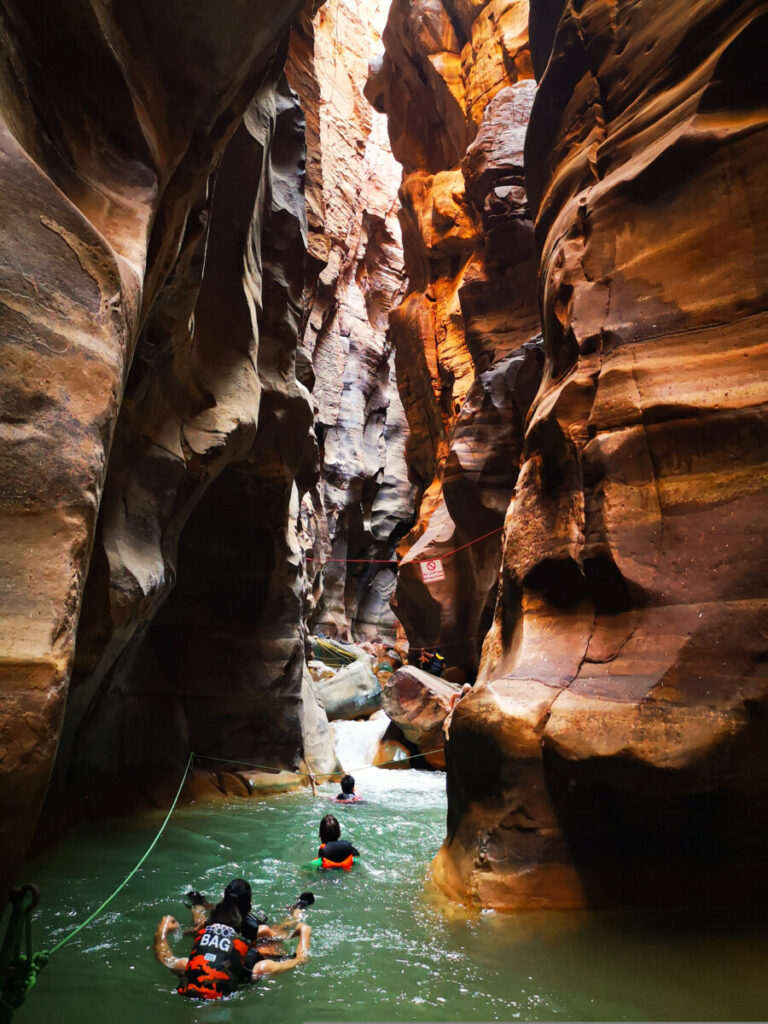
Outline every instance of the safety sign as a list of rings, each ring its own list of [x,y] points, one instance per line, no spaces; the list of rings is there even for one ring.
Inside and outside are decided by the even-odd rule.
[[[422,576],[424,583],[436,582],[444,580],[445,576],[442,559],[433,559],[420,562]]]

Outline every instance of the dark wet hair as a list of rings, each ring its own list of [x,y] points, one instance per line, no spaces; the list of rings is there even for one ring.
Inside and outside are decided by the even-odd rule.
[[[322,843],[332,842],[338,840],[341,834],[340,826],[338,821],[334,816],[329,814],[321,820],[319,830],[319,836]]]
[[[225,896],[223,900],[214,908],[207,923],[209,924],[220,924],[231,927],[236,931],[241,931],[243,917],[238,906],[237,897],[231,894]]]
[[[341,791],[346,794],[351,794],[354,792],[355,784],[355,779],[350,775],[345,775],[341,780]]]
[[[233,879],[227,886],[224,892],[224,898],[222,903],[227,902],[236,906],[242,918],[247,917],[251,910],[252,902],[251,886],[245,879]]]

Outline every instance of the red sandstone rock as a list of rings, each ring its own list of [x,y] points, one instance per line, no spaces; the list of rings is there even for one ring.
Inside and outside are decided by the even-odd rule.
[[[539,333],[534,250],[524,188],[523,140],[534,91],[527,48],[527,3],[408,3],[395,1],[385,33],[386,55],[370,79],[366,95],[388,114],[393,151],[405,170],[401,188],[403,233],[409,292],[390,320],[400,389],[409,425],[407,456],[411,475],[421,486],[418,525],[401,549],[402,559],[393,605],[414,647],[442,645],[449,662],[475,675],[482,639],[490,623],[500,564],[500,529],[517,477],[526,412],[539,383],[543,356],[531,342]],[[440,557],[456,548],[464,551],[445,560],[446,581],[425,586],[415,560]],[[476,546],[464,546],[484,534],[492,534]]]
[[[435,865],[441,887],[458,899],[504,909],[630,902],[717,902],[764,897],[768,779],[762,754],[766,740],[766,550],[761,526],[766,500],[764,271],[767,206],[762,166],[768,146],[765,111],[752,71],[763,60],[760,15],[751,3],[607,4],[591,0],[536,7],[536,66],[544,72],[529,125],[526,153],[528,192],[536,217],[547,362],[543,385],[531,409],[517,489],[509,511],[498,603],[477,686],[455,713],[448,750],[448,837]]]
[[[443,725],[450,709],[450,698],[461,691],[459,687],[412,666],[404,666],[391,676],[385,683],[382,690],[382,707],[394,723],[401,729],[405,739],[427,755],[424,760],[434,767],[445,768]]]

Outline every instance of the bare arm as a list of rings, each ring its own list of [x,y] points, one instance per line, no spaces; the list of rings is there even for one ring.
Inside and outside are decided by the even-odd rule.
[[[153,947],[154,953],[159,962],[176,974],[181,974],[187,969],[188,957],[177,957],[172,953],[168,940],[168,933],[179,929],[179,925],[175,918],[170,915],[165,915],[158,924],[155,933]]]
[[[297,925],[301,923],[303,911],[295,906],[291,911],[289,916],[283,921],[272,926],[264,925],[260,925],[258,933],[258,941],[254,944],[258,945],[271,939],[281,941],[289,938],[296,934]]]
[[[256,981],[263,976],[285,973],[306,962],[309,956],[311,929],[307,924],[299,924],[293,935],[298,935],[299,940],[294,957],[282,961],[268,960],[262,960],[253,967],[252,974],[252,979]]]
[[[318,794],[317,789],[317,781],[316,776],[311,771],[309,774],[310,785],[312,790],[312,794],[315,798]]]

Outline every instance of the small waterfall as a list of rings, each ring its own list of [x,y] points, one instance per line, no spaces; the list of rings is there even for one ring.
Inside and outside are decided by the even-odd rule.
[[[372,764],[379,743],[390,723],[390,719],[382,709],[365,721],[335,721],[331,723],[334,745],[340,762],[346,771],[352,771]]]

